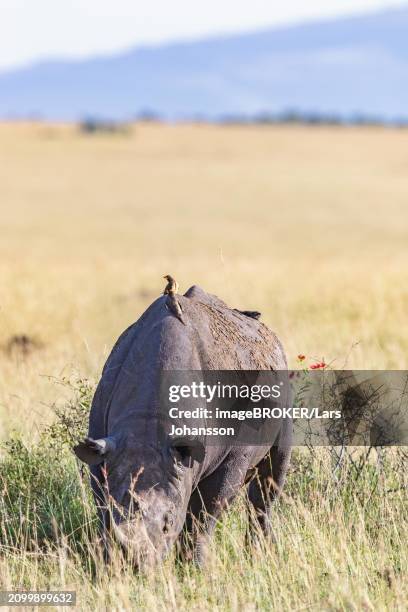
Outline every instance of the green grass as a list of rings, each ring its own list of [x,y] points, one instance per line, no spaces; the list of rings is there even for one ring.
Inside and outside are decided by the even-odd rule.
[[[251,549],[245,548],[246,510],[243,494],[218,526],[210,552],[208,567],[202,571],[191,565],[179,565],[172,556],[162,565],[142,576],[136,575],[117,550],[109,568],[101,560],[95,513],[86,474],[82,474],[71,450],[72,444],[84,432],[92,389],[84,380],[76,384],[74,400],[58,410],[54,424],[44,429],[37,442],[30,445],[18,437],[6,441],[0,467],[0,486],[2,493],[0,512],[0,582],[3,589],[19,588],[44,589],[77,589],[79,609],[214,610],[405,610],[408,595],[406,534],[408,518],[406,457],[403,451],[391,448],[380,452],[347,454],[341,468],[333,475],[333,459],[330,449],[296,449],[284,493],[273,512],[275,543],[261,539]]]

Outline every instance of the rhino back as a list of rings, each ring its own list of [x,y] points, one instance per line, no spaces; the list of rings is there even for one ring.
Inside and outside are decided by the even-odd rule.
[[[260,321],[246,316],[238,311],[230,308],[221,300],[217,297],[207,293],[195,285],[181,299],[185,315],[192,329],[192,333],[196,333],[197,344],[200,348],[200,357],[204,369],[280,370],[287,369],[287,363],[282,344],[274,333]]]
[[[261,322],[248,317],[230,308],[220,299],[195,286],[189,289],[184,296],[177,296],[183,311],[184,325],[166,309],[164,296],[159,297],[138,320],[121,335],[114,347],[105,365],[91,408],[89,436],[102,437],[121,425],[127,426],[134,421],[135,415],[149,417],[146,421],[146,433],[152,430],[152,420],[159,412],[160,371],[165,370],[282,370],[288,368],[282,345],[275,334]]]

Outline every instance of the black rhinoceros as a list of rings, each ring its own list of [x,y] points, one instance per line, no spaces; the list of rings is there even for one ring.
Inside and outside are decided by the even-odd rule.
[[[230,308],[221,300],[194,285],[182,296],[177,296],[183,313],[184,325],[166,307],[166,296],[159,297],[119,338],[106,363],[92,403],[89,426],[89,437],[75,448],[76,455],[91,466],[91,480],[106,542],[110,533],[138,561],[163,557],[181,534],[191,535],[186,539],[193,543],[193,556],[199,563],[203,558],[206,544],[222,512],[234,499],[245,484],[248,488],[248,497],[256,512],[250,512],[264,532],[268,530],[270,505],[282,488],[290,459],[292,428],[291,423],[284,419],[279,423],[275,438],[266,445],[204,445],[199,458],[193,445],[160,439],[157,426],[160,410],[160,383],[163,372],[185,370],[287,370],[287,363],[283,348],[277,336],[255,317]]]

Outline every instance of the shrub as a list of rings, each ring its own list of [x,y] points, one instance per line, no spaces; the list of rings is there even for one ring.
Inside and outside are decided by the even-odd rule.
[[[55,409],[57,419],[54,423],[43,431],[38,442],[30,445],[16,435],[3,445],[4,453],[0,469],[0,546],[7,549],[21,548],[36,549],[50,543],[59,542],[63,539],[74,548],[81,546],[95,519],[93,504],[89,504],[90,498],[89,488],[83,481],[83,475],[72,452],[72,446],[85,432],[89,410],[92,387],[87,381],[81,380],[73,386],[74,396],[62,409]]]

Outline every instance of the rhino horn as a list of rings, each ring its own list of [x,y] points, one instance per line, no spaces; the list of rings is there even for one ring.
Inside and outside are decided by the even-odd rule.
[[[109,454],[116,450],[116,441],[111,437],[103,438],[95,440],[88,437],[74,447],[74,452],[80,460],[90,465],[97,465],[103,462]]]

